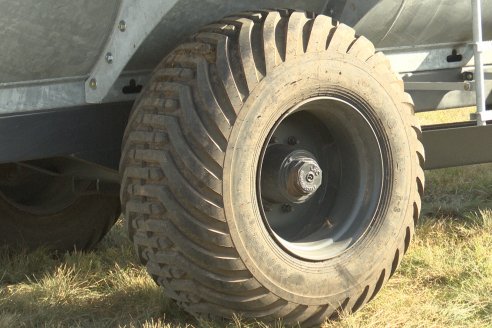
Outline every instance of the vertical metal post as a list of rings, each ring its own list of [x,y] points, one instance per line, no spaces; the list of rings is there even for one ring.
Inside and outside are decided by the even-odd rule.
[[[483,51],[482,42],[482,7],[481,0],[472,0],[473,29],[473,39],[474,53],[476,93],[477,119],[477,125],[482,126],[486,125],[486,121],[483,118],[486,111],[485,98],[484,75],[484,69],[481,55]]]

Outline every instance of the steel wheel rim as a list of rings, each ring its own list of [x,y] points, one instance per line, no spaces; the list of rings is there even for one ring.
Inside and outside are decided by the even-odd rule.
[[[383,188],[383,158],[380,141],[366,114],[356,102],[333,97],[314,97],[299,103],[284,114],[271,130],[262,150],[258,165],[257,178],[257,198],[264,224],[273,239],[287,253],[302,260],[313,261],[322,261],[341,255],[363,238],[374,219],[380,202]],[[290,156],[296,150],[306,151],[307,157],[315,161],[321,171],[321,183],[313,193],[303,199],[293,197],[292,188],[286,185],[286,179],[278,178],[286,174],[280,167],[277,173],[270,168],[273,156],[269,156],[275,147],[280,147]],[[280,194],[291,193],[286,197],[276,197],[268,190],[272,185],[270,176],[273,171],[273,181],[277,181],[275,191],[281,189]],[[294,176],[308,177],[302,174],[295,172]],[[292,171],[287,170],[287,177],[292,177]]]

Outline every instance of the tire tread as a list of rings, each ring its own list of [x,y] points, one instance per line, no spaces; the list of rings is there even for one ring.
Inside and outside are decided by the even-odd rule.
[[[301,12],[271,10],[245,13],[210,24],[194,35],[190,41],[180,46],[160,64],[152,84],[142,95],[133,113],[124,138],[125,142],[120,170],[123,174],[121,199],[129,220],[139,219],[143,224],[129,223],[133,240],[150,274],[169,291],[169,295],[190,312],[198,316],[212,313],[231,318],[235,312],[243,312],[245,318],[252,317],[274,320],[282,316],[286,323],[315,324],[327,317],[335,318],[339,312],[356,310],[373,298],[396,269],[414,231],[414,225],[419,215],[424,184],[423,166],[425,158],[418,121],[414,118],[412,98],[402,90],[400,77],[393,73],[388,61],[366,38],[356,35],[353,29],[328,17],[311,15]],[[222,174],[228,137],[246,97],[266,75],[284,62],[307,52],[331,51],[351,56],[357,60],[366,62],[378,74],[384,77],[400,102],[399,107],[409,126],[411,146],[415,149],[416,179],[412,192],[413,196],[405,235],[387,267],[383,267],[371,286],[363,286],[358,294],[347,298],[340,304],[327,304],[323,306],[307,306],[281,300],[259,284],[247,269],[234,248],[225,220],[221,198],[222,186]],[[155,214],[164,214],[162,223],[155,222]],[[159,188],[156,183],[162,184],[166,188]]]

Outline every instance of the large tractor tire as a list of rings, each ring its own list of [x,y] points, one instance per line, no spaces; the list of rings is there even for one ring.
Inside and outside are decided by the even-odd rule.
[[[234,313],[268,322],[281,317],[285,323],[317,324],[342,312],[354,312],[373,298],[397,268],[409,245],[419,213],[424,183],[424,152],[420,140],[421,132],[414,115],[411,97],[403,91],[403,83],[392,70],[387,59],[366,38],[354,35],[354,30],[325,16],[288,11],[262,11],[229,17],[203,28],[186,43],[179,46],[161,62],[134,108],[126,131],[121,165],[122,181],[121,199],[130,234],[142,262],[159,285],[188,312],[201,317],[232,317]]]
[[[0,245],[32,249],[42,247],[52,250],[65,251],[86,250],[91,248],[97,244],[113,225],[121,213],[119,200],[117,196],[94,193],[81,194],[73,191],[73,180],[69,177],[52,176],[24,167],[14,164],[5,164],[0,166]]]

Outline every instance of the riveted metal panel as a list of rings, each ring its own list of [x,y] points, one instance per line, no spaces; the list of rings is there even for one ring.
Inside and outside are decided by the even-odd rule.
[[[225,0],[171,0],[167,1],[109,0],[104,1],[92,0],[22,0],[16,1],[0,0],[0,36],[2,40],[2,56],[0,60],[0,113],[5,113],[80,105],[89,102],[93,103],[133,99],[134,95],[127,95],[122,92],[122,76],[136,75],[143,82],[142,72],[150,72],[171,49],[205,24],[241,11],[265,8],[291,8],[327,14],[355,28],[357,32],[373,41],[378,49],[386,53],[396,71],[409,73],[461,68],[473,64],[471,49],[467,43],[472,40],[471,2],[467,0],[314,0],[255,0],[247,1]],[[438,104],[440,108],[469,103],[468,92],[432,92],[432,100],[418,90],[416,102],[419,108],[426,109],[429,105]],[[483,10],[485,39],[492,39],[492,10]],[[464,57],[461,61],[449,63],[446,59],[454,49]],[[128,24],[124,33],[118,27],[120,19]],[[483,0],[483,8],[490,8],[492,0]],[[484,64],[492,63],[491,55],[484,55]]]
[[[472,41],[472,15],[471,0],[366,0],[332,0],[333,5],[342,2],[346,2],[338,18],[343,22],[355,28],[358,33],[367,37],[379,48],[437,44],[446,43],[460,43]],[[492,39],[492,10],[488,9],[492,7],[492,0],[483,0],[484,39]]]
[[[119,0],[41,0],[0,0],[0,38],[1,42],[0,71],[0,89],[2,83],[22,81],[29,85],[33,81],[87,75],[92,68],[112,28],[114,20],[119,4]]]
[[[162,58],[176,46],[180,42],[205,25],[226,16],[241,12],[247,10],[255,10],[267,8],[288,8],[315,12],[319,13],[323,12],[328,1],[324,0],[250,0],[246,1],[228,0],[179,0],[171,9],[160,23],[144,42],[127,66],[126,70],[146,69],[150,67],[155,67]]]

